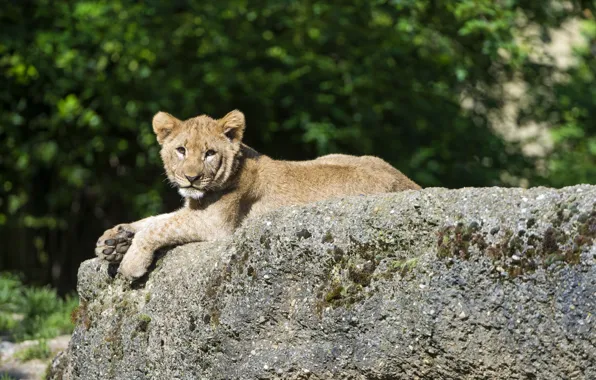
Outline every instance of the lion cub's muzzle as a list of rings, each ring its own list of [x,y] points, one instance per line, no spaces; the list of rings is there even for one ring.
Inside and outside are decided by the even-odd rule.
[[[203,191],[208,187],[211,182],[209,178],[205,178],[204,176],[197,176],[197,178],[187,178],[186,177],[187,181],[177,181],[177,184],[180,189],[194,190]]]

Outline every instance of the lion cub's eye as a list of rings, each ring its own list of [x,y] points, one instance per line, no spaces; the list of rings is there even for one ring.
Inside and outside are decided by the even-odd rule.
[[[187,150],[183,147],[179,147],[175,149],[178,150],[176,151],[182,155],[185,155],[186,151]]]
[[[215,153],[215,151],[210,149],[205,152],[205,156],[206,158],[214,155]]]

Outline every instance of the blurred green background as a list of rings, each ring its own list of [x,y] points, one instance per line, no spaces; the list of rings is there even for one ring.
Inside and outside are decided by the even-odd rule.
[[[161,109],[183,119],[205,113],[218,118],[236,107],[248,117],[245,142],[265,154],[282,159],[309,159],[325,153],[374,154],[387,160],[424,186],[563,186],[578,183],[596,183],[596,29],[594,1],[479,0],[417,0],[287,1],[281,0],[157,1],[40,1],[3,0],[0,9],[0,271],[18,272],[27,284],[52,285],[62,294],[74,289],[78,264],[92,255],[96,240],[107,227],[181,206],[181,199],[166,185],[150,123],[153,114]],[[537,124],[550,141],[539,154],[524,154],[524,142],[499,131],[498,116],[508,105],[506,83],[523,83],[523,101],[514,101],[513,125]],[[541,48],[551,43],[552,31],[573,21],[581,34],[571,52],[573,65],[557,65],[556,56]]]

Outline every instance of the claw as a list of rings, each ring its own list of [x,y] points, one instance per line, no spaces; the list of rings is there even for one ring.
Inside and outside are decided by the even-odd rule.
[[[109,246],[114,246],[116,244],[116,240],[112,239],[109,239],[105,241],[105,244]]]

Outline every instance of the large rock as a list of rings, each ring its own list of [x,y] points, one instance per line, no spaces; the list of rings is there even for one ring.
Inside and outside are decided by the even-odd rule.
[[[496,188],[450,190],[436,189],[329,201],[304,207],[286,208],[261,218],[250,220],[227,241],[183,245],[168,252],[141,283],[131,286],[113,275],[113,269],[97,260],[85,261],[80,268],[78,289],[82,302],[69,350],[55,366],[66,379],[565,379],[596,379],[596,247],[596,186],[577,186],[558,190],[539,188],[529,190]]]

